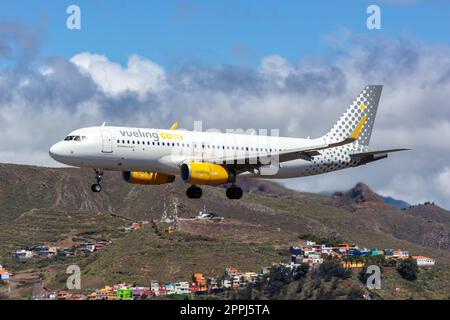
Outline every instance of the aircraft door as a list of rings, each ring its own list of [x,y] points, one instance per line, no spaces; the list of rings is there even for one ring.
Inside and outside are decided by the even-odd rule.
[[[111,132],[108,130],[103,130],[102,133],[102,152],[105,153],[111,153],[113,152],[112,145],[112,139]]]

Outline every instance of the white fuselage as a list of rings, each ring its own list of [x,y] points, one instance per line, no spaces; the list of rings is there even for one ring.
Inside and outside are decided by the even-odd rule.
[[[193,158],[200,159],[204,158],[229,156],[238,157],[260,154],[275,153],[286,150],[317,145],[319,139],[306,139],[268,136],[175,130],[105,126],[78,129],[70,133],[67,139],[59,142],[52,146],[49,153],[57,161],[71,166],[95,168],[106,170],[121,171],[135,171],[158,172],[173,175],[180,175],[179,164]],[[250,171],[240,173],[254,177],[279,179],[313,175],[354,166],[358,164],[349,157],[349,150],[357,147],[342,146],[325,150],[310,160],[299,159],[280,163],[275,170],[270,170],[271,174],[265,175]]]

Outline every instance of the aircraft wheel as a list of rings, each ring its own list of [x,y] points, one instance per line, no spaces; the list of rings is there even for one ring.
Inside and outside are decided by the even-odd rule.
[[[101,185],[99,184],[93,184],[91,187],[91,189],[92,191],[97,193],[101,191],[102,189]]]
[[[186,190],[186,194],[188,198],[193,199],[197,199],[201,198],[202,194],[202,189],[198,187],[195,186],[191,186]]]
[[[239,199],[242,197],[243,193],[242,189],[240,187],[232,186],[226,190],[226,194],[227,198],[232,199]]]

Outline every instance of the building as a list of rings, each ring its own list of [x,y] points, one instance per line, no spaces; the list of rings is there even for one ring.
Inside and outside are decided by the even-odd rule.
[[[0,280],[7,280],[11,278],[13,274],[7,270],[6,269],[0,268]]]
[[[231,278],[231,285],[233,288],[237,288],[241,286],[241,277],[240,275],[236,275]]]
[[[357,256],[365,256],[369,254],[369,251],[366,249],[362,249],[358,250],[356,249],[352,249],[354,250],[349,250],[349,253],[350,251],[352,255]]]
[[[230,277],[232,277],[238,274],[239,273],[238,269],[230,267],[225,269],[225,276]]]
[[[178,282],[174,284],[175,293],[178,294],[189,294],[189,283],[187,282]]]
[[[169,283],[170,284],[165,284],[166,295],[170,295],[175,294],[175,286],[173,284]]]
[[[253,283],[257,279],[258,275],[257,273],[253,272],[244,272],[242,276],[245,281],[249,283]]]
[[[158,282],[154,280],[151,280],[150,286],[150,290],[155,296],[159,296],[159,289],[160,287]]]
[[[404,259],[409,257],[409,252],[407,251],[403,251],[399,249],[395,249],[390,251],[391,255],[393,258],[397,258]]]
[[[133,298],[133,293],[131,289],[129,288],[122,288],[117,290],[116,291],[116,299],[119,300],[132,300]]]
[[[431,258],[423,256],[415,256],[411,257],[416,261],[417,266],[421,267],[430,266],[434,266],[435,264],[435,260]]]
[[[319,257],[313,258],[307,257],[309,258],[303,258],[301,261],[301,263],[311,265],[322,264],[323,262],[323,258]]]
[[[34,253],[32,251],[26,250],[20,250],[15,252],[15,257],[19,259],[28,259],[33,257]]]
[[[302,252],[303,252],[301,248],[292,246],[289,248],[289,252],[293,255],[297,256],[302,254]]]
[[[224,289],[228,289],[232,287],[232,281],[228,279],[223,279],[222,282],[222,286]]]
[[[344,261],[340,262],[340,265],[345,268],[363,268],[365,265],[365,263],[361,261]]]
[[[384,251],[380,250],[377,249],[377,248],[373,248],[369,251],[369,255],[372,256],[384,255]]]
[[[97,289],[95,293],[96,295],[96,299],[99,300],[116,300],[116,294],[113,288],[106,286],[105,288],[98,290]]]
[[[198,291],[206,290],[206,280],[203,275],[204,274],[199,273],[195,273],[193,276],[193,280],[194,284],[198,287],[199,290]]]

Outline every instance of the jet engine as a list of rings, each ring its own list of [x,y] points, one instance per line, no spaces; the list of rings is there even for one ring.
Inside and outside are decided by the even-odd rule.
[[[219,165],[201,162],[192,162],[188,164],[185,163],[181,165],[181,177],[184,182],[193,184],[194,185],[218,185],[227,183],[231,181],[232,177],[229,171],[225,168]]]
[[[126,182],[134,184],[153,185],[158,185],[168,183],[172,183],[175,179],[175,175],[170,175],[159,173],[149,172],[122,171],[123,178]]]

